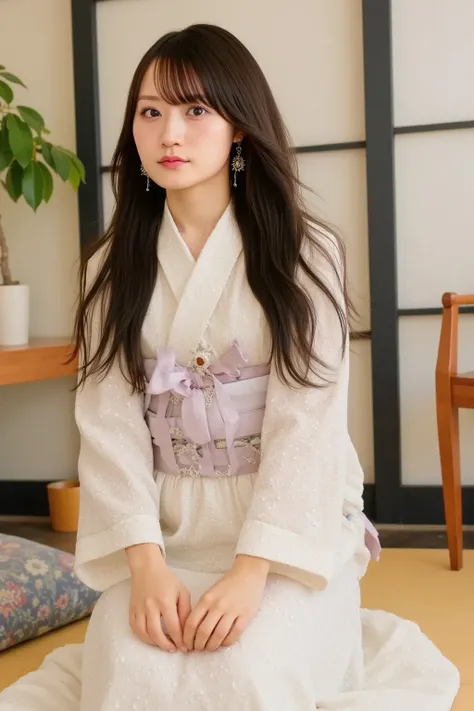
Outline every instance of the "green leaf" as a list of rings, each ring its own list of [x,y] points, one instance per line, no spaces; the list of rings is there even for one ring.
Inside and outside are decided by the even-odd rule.
[[[3,70],[5,70],[5,66],[1,65],[0,66],[0,71]]]
[[[14,93],[10,86],[5,82],[0,80],[0,97],[4,100],[6,104],[10,105],[14,97]]]
[[[13,158],[13,154],[10,147],[7,128],[5,122],[0,122],[0,172],[2,171],[10,165]]]
[[[39,134],[43,131],[45,127],[45,123],[43,118],[40,114],[30,107],[17,105],[17,109],[21,116],[24,121],[34,130]]]
[[[50,171],[45,164],[39,162],[37,163],[43,175],[43,198],[46,203],[48,203],[51,197],[53,190],[53,178]]]
[[[68,177],[68,181],[76,192],[78,189],[81,182],[81,179],[77,168],[72,160],[71,161],[70,168],[70,172]]]
[[[85,185],[86,182],[86,178],[85,167],[81,160],[77,157],[76,157],[75,161],[74,161],[77,168],[78,169],[81,180]]]
[[[32,208],[35,211],[44,198],[44,182],[43,173],[38,162],[32,161],[25,169],[22,182],[22,189],[23,195],[26,201]]]
[[[54,167],[56,171],[64,181],[68,180],[70,172],[71,163],[71,159],[60,147],[54,146],[51,148],[51,152],[54,162]]]
[[[22,193],[22,187],[23,169],[17,161],[13,161],[7,173],[5,184],[5,188],[14,202],[17,202]]]
[[[18,84],[26,88],[25,84],[15,75],[5,71],[0,71],[0,76],[1,76],[8,81],[12,83]],[[3,66],[1,69],[4,70]]]
[[[52,144],[43,140],[39,140],[39,144],[41,148],[41,152],[47,164],[55,171],[55,166],[53,158],[51,151],[52,147]]]
[[[81,182],[85,183],[85,168],[81,160],[77,156],[77,155],[68,149],[62,148],[62,149],[71,159],[79,173]]]
[[[6,119],[9,136],[9,143],[14,156],[20,165],[24,168],[31,162],[33,155],[33,138],[30,127],[23,121],[13,114],[9,114]]]
[[[0,147],[0,173],[4,170],[10,165],[13,158],[13,154],[9,150],[4,152]]]

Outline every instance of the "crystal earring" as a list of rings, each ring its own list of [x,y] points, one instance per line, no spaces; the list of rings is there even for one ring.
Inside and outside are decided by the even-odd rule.
[[[245,161],[241,154],[242,152],[241,141],[237,144],[236,155],[232,161],[232,169],[234,173],[234,184],[233,182],[234,187],[237,187],[237,172],[245,171]]]
[[[140,168],[140,172],[142,176],[146,177],[147,179],[146,191],[148,192],[150,189],[150,179],[145,169],[144,168],[143,163]]]

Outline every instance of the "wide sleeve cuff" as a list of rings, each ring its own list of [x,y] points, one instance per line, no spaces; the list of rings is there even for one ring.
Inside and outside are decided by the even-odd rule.
[[[93,589],[101,592],[131,576],[125,548],[135,545],[149,543],[159,545],[164,557],[165,553],[164,543],[158,519],[152,516],[144,515],[139,515],[119,522],[107,530],[89,535],[78,539],[76,547],[75,570],[76,575],[84,584]]]
[[[237,547],[236,554],[247,555],[265,559],[271,562],[270,572],[286,576],[295,580],[313,589],[322,590],[327,586],[334,573],[335,566],[334,555],[318,546],[315,541],[308,537],[255,520],[247,520],[242,528]]]

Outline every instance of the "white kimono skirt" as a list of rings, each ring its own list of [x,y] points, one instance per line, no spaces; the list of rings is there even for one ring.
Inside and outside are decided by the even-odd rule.
[[[81,510],[76,555],[76,574],[86,585],[103,592],[91,618],[84,644],[62,647],[48,656],[41,667],[0,694],[0,711],[385,711],[449,711],[460,684],[458,672],[415,625],[382,611],[360,611],[359,583],[378,540],[367,531],[362,509],[363,473],[347,431],[348,355],[341,360],[340,329],[335,310],[321,293],[313,293],[319,318],[317,349],[324,361],[338,366],[332,385],[322,389],[287,388],[267,366],[270,340],[264,315],[247,283],[241,237],[230,205],[195,262],[166,209],[158,241],[158,277],[141,336],[148,383],[147,396],[134,395],[117,365],[101,383],[91,378],[77,394],[76,417],[81,436],[80,460]],[[269,559],[271,571],[260,610],[237,644],[211,653],[169,654],[136,639],[129,626],[130,575],[124,548],[146,542],[160,545],[169,564],[188,588],[194,602],[230,568],[237,553]],[[336,292],[336,280],[320,256],[314,265]],[[101,256],[97,254],[89,266],[90,278],[98,267]],[[91,344],[96,343],[98,328],[96,321]]]

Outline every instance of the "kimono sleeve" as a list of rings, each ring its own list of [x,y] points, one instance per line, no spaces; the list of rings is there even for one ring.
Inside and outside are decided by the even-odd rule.
[[[337,312],[327,297],[312,285],[307,288],[314,301],[317,315],[316,350],[323,361],[331,366],[330,385],[320,388],[300,387],[293,389],[282,383],[273,366],[270,373],[266,407],[262,433],[261,461],[248,513],[239,538],[236,553],[268,559],[272,563],[270,571],[290,577],[312,588],[324,589],[334,573],[342,531],[348,452],[347,409],[349,364],[347,341],[343,352],[343,336]],[[343,307],[343,297],[334,271],[324,280]]]
[[[153,458],[151,437],[144,417],[143,396],[132,392],[132,388],[123,375],[118,364],[114,364],[103,380],[92,375],[77,391],[75,409],[76,422],[80,433],[80,449],[78,466],[80,483],[80,512],[76,551],[75,571],[80,580],[93,589],[102,591],[130,576],[125,548],[136,544],[147,543],[158,544],[164,553],[163,537],[160,528],[156,488],[153,475]],[[99,329],[98,314],[94,314],[91,327],[91,353],[95,350]]]

